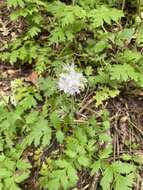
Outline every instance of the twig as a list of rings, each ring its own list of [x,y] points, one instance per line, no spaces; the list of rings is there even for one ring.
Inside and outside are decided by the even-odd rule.
[[[119,159],[120,152],[119,139],[118,132],[116,135],[116,140],[117,146],[116,144],[117,148],[117,155]]]
[[[82,190],[86,190],[89,186],[89,184],[86,185],[86,186],[82,188]]]
[[[90,99],[85,105],[84,104],[82,108],[81,106],[81,110],[80,108],[79,112],[77,112],[77,116],[81,115],[81,114],[89,105],[95,101],[94,99]]]
[[[132,128],[130,128],[130,134],[129,136],[130,140],[130,144],[129,146],[130,150],[130,154],[132,151]]]
[[[141,0],[138,0],[138,13],[140,16],[141,12],[140,8],[141,6]]]
[[[89,89],[87,89],[86,93],[83,100],[81,104],[81,108],[87,100],[93,95],[94,91],[92,91],[92,92],[88,94]]]
[[[115,128],[114,132],[113,143],[113,159],[115,162],[116,156],[116,149],[118,152],[117,142],[118,144],[117,140],[118,141],[117,137],[118,138],[117,134],[118,135],[117,131],[118,132],[116,125],[117,127],[118,123],[117,125],[118,121],[118,113],[114,116],[116,116],[115,119],[114,130]]]
[[[139,131],[142,136],[143,136],[143,131],[140,129],[129,119],[130,120],[128,120],[131,125],[137,130]]]
[[[125,1],[127,0],[123,0],[122,3],[122,12],[124,10],[125,6]]]
[[[116,135],[114,131],[113,145],[113,159],[115,162],[116,156]]]
[[[85,102],[89,95],[88,96],[89,88],[87,88],[87,89],[82,102],[81,104],[82,106],[84,102]]]
[[[79,123],[87,123],[89,121],[83,120],[74,120],[74,122]]]
[[[140,178],[139,174],[138,173],[137,177],[136,190],[139,190]]]
[[[75,3],[75,0],[72,0],[72,4],[74,7]]]
[[[100,176],[100,172],[98,171],[93,177],[92,183],[90,188],[88,189],[91,190],[96,190],[97,189],[98,181]]]

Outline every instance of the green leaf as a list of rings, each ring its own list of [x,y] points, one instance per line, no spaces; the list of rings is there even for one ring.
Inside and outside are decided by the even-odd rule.
[[[60,187],[59,180],[58,178],[54,178],[56,179],[49,180],[46,185],[45,187],[46,187],[51,190],[59,190]]]
[[[107,119],[107,121],[104,121],[103,124],[104,129],[110,129],[110,123]]]
[[[141,25],[138,30],[137,41],[139,45],[140,43],[140,46],[143,42],[143,25]]]
[[[75,131],[76,138],[78,139],[80,143],[84,145],[84,144],[88,143],[86,142],[88,141],[86,131],[85,133],[84,129],[80,128],[77,128]]]
[[[104,102],[102,101],[108,100],[106,99],[117,97],[115,96],[119,95],[119,90],[112,90],[106,87],[103,87],[101,90],[97,91],[95,96],[94,97],[95,101],[96,99],[96,106],[98,106]]]
[[[58,42],[65,42],[66,40],[66,38],[64,30],[61,28],[57,28],[59,27],[55,28],[52,32],[49,40],[49,44],[51,45]]]
[[[101,41],[97,42],[94,49],[95,53],[99,53],[102,52],[105,48],[109,48],[110,47],[108,42],[106,41],[108,40],[99,40]]]
[[[64,160],[58,160],[56,161],[56,165],[61,168],[63,169],[61,170],[57,170],[58,173],[56,173],[57,177],[59,176],[61,183],[61,184],[64,188],[65,190],[69,188],[67,187],[72,187],[76,185],[78,178],[76,169],[74,168],[72,164],[63,159]],[[63,180],[63,176],[65,180],[64,182]],[[59,174],[60,172],[60,176]]]
[[[21,190],[20,186],[19,188],[18,186],[14,181],[14,179],[12,178],[8,178],[4,180],[5,186],[6,189],[13,190]]]
[[[16,63],[19,57],[19,52],[17,50],[13,50],[11,54],[10,55],[10,63],[12,64]]]
[[[120,174],[129,174],[131,172],[135,172],[136,170],[136,166],[132,164],[120,162],[121,161],[116,161],[118,162],[114,162],[112,165],[113,168],[115,172],[119,173]]]
[[[132,66],[128,64],[125,64],[121,65],[113,65],[110,70],[111,79],[113,80],[117,80],[121,82],[124,81],[133,80],[137,82],[138,80],[138,74]]]
[[[143,157],[142,153],[140,154],[132,156],[134,157],[132,158],[135,163],[140,163],[138,164],[143,165]]]
[[[3,162],[5,159],[6,158],[4,154],[2,153],[0,156],[0,162]]]
[[[6,169],[7,168],[1,168],[0,171],[0,179],[7,178],[11,176],[12,176],[13,173],[11,171]]]
[[[16,183],[21,183],[22,182],[29,177],[30,173],[31,172],[24,172],[21,174],[16,174],[14,177]]]
[[[43,129],[43,133],[42,144],[44,147],[50,144],[51,136],[52,136],[52,132],[50,127],[45,127],[47,128]]]
[[[38,35],[39,32],[41,32],[41,29],[35,26],[34,26],[30,28],[28,32],[28,35],[32,38]]]
[[[44,78],[40,78],[38,83],[39,85],[39,89],[44,92],[44,96],[49,97],[53,95],[57,92],[57,85],[55,81],[50,77],[49,77],[45,79]]]
[[[59,129],[56,133],[56,137],[58,142],[61,143],[63,142],[64,138],[64,133],[60,130]]]
[[[112,21],[117,22],[118,22],[119,19],[124,16],[123,12],[122,11],[117,9],[111,8],[104,6],[102,6],[97,9],[91,9],[88,15],[88,18],[89,16],[91,22],[91,26],[94,28],[96,28],[103,25],[105,23],[103,22],[110,24],[111,24]],[[111,13],[112,11],[112,15]]]
[[[26,122],[27,124],[31,124],[35,122],[36,121],[39,114],[37,111],[32,111],[34,112],[29,113],[26,118]]]
[[[100,159],[102,159],[109,158],[113,151],[112,149],[112,145],[109,145],[109,146],[102,150],[99,155]]]
[[[77,172],[75,169],[76,168],[74,168],[70,165],[67,169],[67,175],[68,175],[71,186],[75,186],[77,182],[78,179]]]
[[[52,124],[54,128],[59,129],[61,126],[61,122],[59,117],[57,113],[55,111],[53,112],[52,112],[50,116],[51,124]]]
[[[0,183],[0,190],[3,190],[4,188],[4,187],[2,183]]]
[[[24,7],[25,4],[23,0],[7,0],[7,3],[8,7],[13,7],[16,8],[19,4],[20,7]]]
[[[133,157],[129,154],[124,154],[120,157],[125,161],[130,161],[132,158]]]
[[[133,188],[135,176],[134,174],[131,174],[127,176],[116,175],[115,182],[116,180],[115,189],[116,190],[124,190],[122,189],[127,190],[132,190]]]
[[[20,105],[23,105],[21,106],[25,109],[23,110],[29,109],[36,106],[37,104],[37,103],[33,95],[29,95],[27,96],[22,100],[20,101]]]
[[[100,185],[102,186],[103,190],[111,190],[111,185],[113,181],[113,173],[110,167],[109,167],[104,171],[103,176],[101,180]]]
[[[32,128],[30,133],[25,140],[28,145],[29,143],[29,145],[33,142],[36,147],[41,144],[45,147],[45,146],[49,145],[51,138],[51,128],[49,126],[48,121],[41,117],[40,117],[37,123],[35,124],[33,124]]]
[[[55,166],[59,166],[58,167],[63,169],[64,168],[69,168],[67,167],[71,164],[69,163],[64,159],[60,159],[58,160],[57,160],[55,164],[57,165]]]
[[[71,158],[75,158],[77,154],[77,152],[75,151],[73,151],[69,149],[68,148],[65,152],[66,155]]]
[[[99,172],[97,171],[101,168],[101,164],[100,160],[96,161],[91,165],[92,170],[91,171],[91,175],[93,175],[97,172]]]
[[[15,167],[15,162],[11,160],[7,157],[6,158],[3,162],[2,161],[3,166],[9,170],[13,171]]]
[[[32,167],[30,163],[29,163],[24,160],[18,160],[17,164],[16,165],[18,169],[23,170],[30,169]]]
[[[82,154],[84,155],[79,155],[77,161],[78,159],[78,161],[81,166],[88,167],[90,163],[90,160],[89,159],[86,155]]]
[[[102,134],[100,134],[99,139],[100,141],[105,142],[111,142],[112,140],[111,136],[108,135],[110,134],[104,133]]]
[[[21,16],[26,17],[28,13],[23,9],[18,9],[14,11],[10,14],[10,18],[12,21],[16,21],[18,18],[19,17]]]

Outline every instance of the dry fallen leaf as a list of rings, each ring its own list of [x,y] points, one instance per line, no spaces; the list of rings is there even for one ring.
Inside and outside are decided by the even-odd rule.
[[[24,79],[28,82],[31,82],[32,84],[36,85],[38,80],[38,75],[34,70],[29,76]]]

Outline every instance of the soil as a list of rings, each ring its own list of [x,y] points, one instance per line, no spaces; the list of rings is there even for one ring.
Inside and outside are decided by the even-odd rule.
[[[12,41],[19,35],[25,31],[26,25],[26,24],[23,19],[18,19],[15,21],[11,21],[10,16],[12,10],[10,9],[12,8],[8,8],[7,9],[6,4],[4,0],[0,0],[0,52],[3,47],[3,45],[7,44],[8,42]]]

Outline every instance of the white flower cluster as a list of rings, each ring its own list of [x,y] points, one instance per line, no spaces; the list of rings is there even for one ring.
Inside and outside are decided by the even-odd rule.
[[[65,91],[63,92],[71,95],[75,95],[77,92],[77,94],[80,93],[80,90],[84,89],[85,85],[85,84],[87,81],[83,75],[82,73],[79,73],[75,71],[75,69],[74,64],[70,64],[72,65],[65,65],[63,69],[64,72],[60,74],[60,77],[58,82],[58,86],[60,90],[61,91]]]

